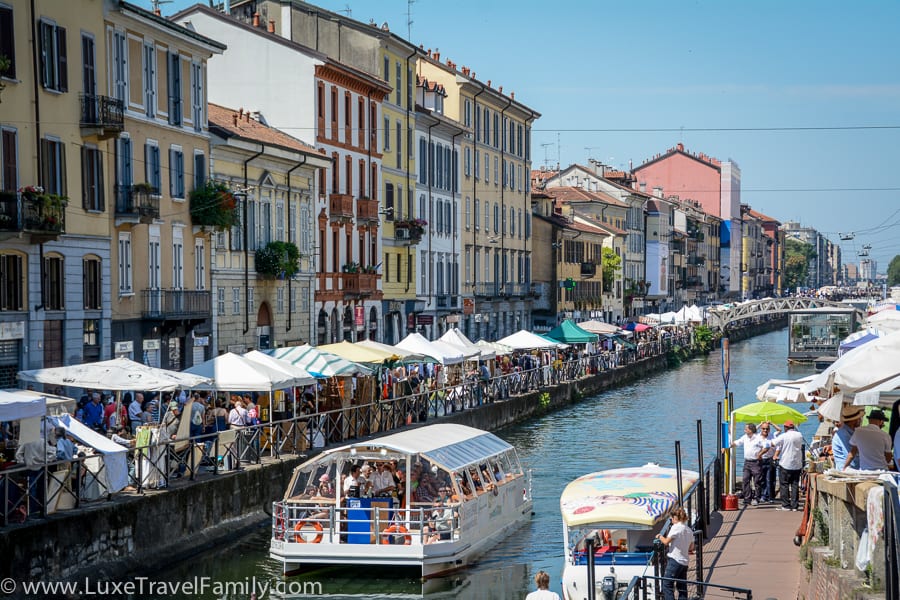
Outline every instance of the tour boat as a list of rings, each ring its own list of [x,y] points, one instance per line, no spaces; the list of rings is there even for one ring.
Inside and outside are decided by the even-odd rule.
[[[655,538],[667,520],[669,511],[679,498],[677,473],[675,469],[648,464],[642,467],[613,469],[584,475],[569,483],[561,495],[560,503],[564,529],[565,561],[562,579],[564,598],[568,600],[585,600],[589,597],[586,540],[594,540],[595,598],[613,600],[628,586],[634,576],[655,575],[652,562]],[[687,494],[698,478],[697,472],[682,470],[682,495]]]
[[[273,503],[273,529],[269,556],[280,561],[286,574],[318,565],[361,565],[418,568],[424,578],[462,568],[531,517],[533,505],[530,472],[523,470],[514,447],[489,432],[457,424],[438,424],[413,429],[325,451],[295,469],[283,499]],[[366,465],[374,469],[364,484],[352,480],[344,486],[354,467]],[[386,465],[395,465],[402,475],[399,485],[387,486],[390,476],[378,472]]]

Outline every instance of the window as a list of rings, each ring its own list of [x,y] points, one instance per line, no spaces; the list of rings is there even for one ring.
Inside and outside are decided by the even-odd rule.
[[[472,105],[471,100],[467,98],[464,102],[464,126],[471,127]]]
[[[486,151],[484,154],[484,179],[485,183],[490,183],[490,160],[489,156]]]
[[[64,146],[60,141],[46,138],[41,140],[41,152],[42,156],[41,173],[41,184],[47,193],[66,196],[66,179],[65,156]]]
[[[207,176],[205,155],[201,152],[195,150],[194,157],[194,166],[193,181],[194,189],[200,188],[205,185]]]
[[[465,200],[465,226],[466,230],[470,230],[471,214],[471,208],[470,201],[471,203],[470,197],[467,196]]]
[[[158,226],[151,226],[150,229],[148,247],[148,288],[155,290],[161,289],[161,246],[160,235]]]
[[[413,100],[413,72],[411,68],[407,68],[407,106],[408,110],[414,109]]]
[[[285,226],[284,203],[285,202],[278,200],[275,205],[275,241],[285,241]]]
[[[204,94],[203,68],[201,64],[197,63],[192,63],[191,68],[191,93],[192,115],[193,126],[195,131],[201,131],[204,124],[204,108],[206,105],[206,100]]]
[[[224,287],[217,287],[217,314],[221,316],[226,314],[225,299],[225,293],[226,291]]]
[[[121,137],[116,140],[115,152],[116,152],[115,162],[116,176],[116,211],[127,211],[131,209],[131,199],[130,190],[133,178],[132,171],[132,149],[130,137]]]
[[[48,256],[44,258],[44,269],[43,276],[44,280],[43,289],[44,296],[43,305],[45,310],[62,310],[65,308],[64,297],[64,287],[65,283],[64,268],[64,258],[57,256]]]
[[[399,120],[396,123],[396,166],[398,169],[402,167],[402,124]]]
[[[390,151],[390,121],[389,117],[384,117],[384,128],[383,139],[384,151],[386,152]]]
[[[483,108],[483,132],[482,139],[483,143],[488,144],[490,143],[490,112],[488,108]]]
[[[105,211],[102,159],[100,149],[82,146],[81,151],[82,173],[82,193],[84,210]]]
[[[480,215],[479,211],[480,207],[480,201],[476,198],[474,202],[474,226],[476,231],[478,231],[480,227]]]
[[[390,183],[385,183],[385,219],[391,221],[394,217],[393,213],[394,211],[394,186]]]
[[[485,200],[484,207],[484,224],[485,232],[489,231],[490,225],[490,202]]]
[[[471,149],[467,147],[464,152],[464,175],[469,178],[471,171]]]
[[[81,39],[82,61],[82,91],[89,96],[93,96],[97,94],[96,82],[95,43],[94,38],[88,34],[82,33]],[[96,104],[92,100],[86,104],[91,112],[85,115],[96,119],[96,110],[91,110],[96,108]]]
[[[515,236],[516,222],[515,209],[511,207],[509,217],[509,228],[510,236]]]
[[[184,169],[184,157],[183,152],[180,148],[174,147],[169,149],[169,163],[170,197],[181,199],[185,198]]]
[[[156,51],[155,46],[152,42],[144,43],[143,50],[142,72],[143,80],[143,93],[146,117],[154,117],[156,113],[156,95],[157,91],[156,72]]]
[[[92,257],[83,259],[83,293],[84,309],[89,310],[98,310],[102,308],[101,264],[100,259]]]
[[[255,289],[252,287],[247,287],[247,305],[250,310],[255,310]]]
[[[493,118],[494,116],[493,131],[493,146],[499,149],[500,145],[500,120],[499,113],[494,112]]]
[[[423,136],[419,142],[419,153],[418,157],[419,169],[419,182],[423,184],[427,184],[428,163],[427,156],[427,141]]]
[[[161,171],[159,146],[152,142],[145,143],[145,180],[153,190],[151,193],[159,194],[161,187]]]
[[[168,110],[169,124],[177,126],[182,126],[182,86],[181,59],[178,53],[170,53],[168,59]]]
[[[119,295],[133,294],[132,269],[132,257],[131,232],[120,232],[118,239],[118,287]]]
[[[383,78],[385,82],[390,81],[390,58],[385,55],[384,59]]]
[[[0,5],[0,54],[8,58],[11,63],[4,74],[5,78],[16,79],[16,72],[15,49],[13,26],[13,12],[11,8]]]
[[[494,182],[495,186],[498,185],[499,181],[499,158],[498,156],[494,156]]]
[[[204,239],[200,237],[195,238],[194,260],[195,266],[195,288],[198,290],[205,290],[205,265],[206,261],[205,252],[205,246]]]
[[[18,188],[18,167],[17,144],[17,134],[16,130],[8,129],[2,129],[0,132],[0,139],[2,139],[2,143],[0,143],[0,170],[0,190],[7,191],[16,191]]]
[[[436,233],[441,234],[444,232],[443,221],[443,203],[441,200],[437,200],[436,211],[436,227],[434,231]]]
[[[443,169],[443,152],[441,143],[430,147],[430,151],[432,152],[432,166],[430,170],[431,182],[438,188],[443,188]]]
[[[499,203],[495,202],[494,205],[493,227],[494,233],[499,233],[500,212]],[[505,215],[504,220],[505,222]]]
[[[127,43],[124,31],[114,31],[112,51],[113,59],[113,85],[112,92],[114,97],[124,103],[128,100],[128,93]]]
[[[395,69],[395,101],[398,106],[402,106],[402,71],[400,62],[396,62]]]
[[[476,106],[474,112],[475,122],[474,129],[476,142],[481,141],[481,113]]]
[[[240,307],[241,301],[240,296],[241,288],[237,287],[232,287],[232,315],[239,315],[241,310]]]
[[[25,274],[23,268],[23,257],[17,254],[0,254],[0,311],[23,311],[23,293],[25,286]]]
[[[477,181],[480,177],[480,153],[476,150],[474,153],[474,163],[473,167],[475,180],[476,179]]]
[[[41,83],[47,89],[62,92],[67,92],[67,57],[66,30],[49,21],[40,21],[40,49]]]
[[[276,313],[284,313],[284,293],[285,289],[282,287],[278,287],[276,294]]]
[[[183,226],[177,225],[172,227],[173,243],[173,272],[172,285],[173,289],[179,290],[184,289],[184,251]]]

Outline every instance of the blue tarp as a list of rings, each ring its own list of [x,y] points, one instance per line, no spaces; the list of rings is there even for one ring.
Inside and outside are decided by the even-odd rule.
[[[863,336],[852,339],[855,336],[852,336],[840,344],[839,349],[839,356],[840,356],[851,350],[867,343],[880,337],[879,335],[871,332],[866,332]]]

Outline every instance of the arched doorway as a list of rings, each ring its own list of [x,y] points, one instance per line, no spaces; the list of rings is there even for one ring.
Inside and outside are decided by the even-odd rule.
[[[272,341],[272,318],[271,311],[267,302],[262,302],[257,315],[257,348],[261,350],[270,349]]]
[[[331,317],[331,321],[330,342],[333,343],[337,342],[340,330],[340,325],[339,314],[336,307],[332,310]]]
[[[343,340],[350,342],[354,341],[354,337],[353,333],[355,328],[355,323],[352,306],[347,304],[344,311],[343,330]]]
[[[373,341],[377,339],[378,327],[378,313],[376,308],[374,307],[370,308],[369,322],[368,339]]]
[[[323,345],[327,343],[328,335],[328,317],[324,309],[320,309],[317,320],[317,345]]]

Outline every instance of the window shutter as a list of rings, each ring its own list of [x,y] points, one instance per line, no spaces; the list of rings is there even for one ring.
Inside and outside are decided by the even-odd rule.
[[[60,180],[59,184],[60,194],[63,196],[68,196],[67,187],[66,153],[65,145],[60,142],[54,142],[51,146],[59,152],[59,168]]]
[[[66,35],[66,30],[61,27],[56,27],[57,43],[57,63],[59,82],[59,90],[63,92],[68,92],[67,56]]]
[[[177,179],[175,157],[175,151],[170,148],[169,151],[169,180],[170,184],[169,193],[170,197],[176,197],[176,183]]]
[[[7,130],[2,132],[2,155],[3,161],[2,180],[3,188],[7,191],[14,191],[18,188],[17,171],[16,132]]]
[[[49,163],[50,145],[47,139],[41,139],[40,144],[40,179],[39,184],[46,189],[49,182],[50,181],[48,163]]]
[[[88,210],[92,208],[91,203],[91,192],[90,194],[92,176],[90,160],[90,150],[82,145],[81,150],[81,154],[82,200],[82,206],[84,210]]]
[[[96,191],[98,200],[97,209],[102,212],[105,211],[105,193],[103,171],[103,155],[101,151],[97,150],[94,155],[96,162]]]

